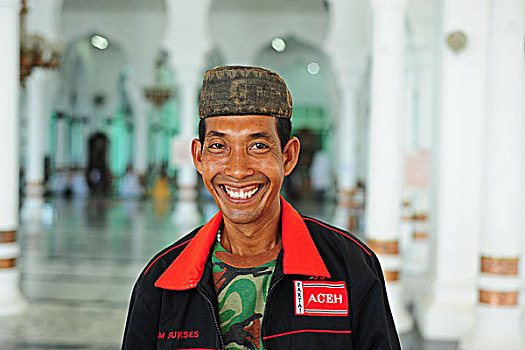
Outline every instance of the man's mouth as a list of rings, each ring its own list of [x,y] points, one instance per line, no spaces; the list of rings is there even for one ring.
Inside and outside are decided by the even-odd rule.
[[[262,186],[263,185],[252,185],[244,187],[239,188],[226,185],[220,185],[221,189],[222,188],[229,198],[236,200],[246,200],[252,198],[259,190]]]

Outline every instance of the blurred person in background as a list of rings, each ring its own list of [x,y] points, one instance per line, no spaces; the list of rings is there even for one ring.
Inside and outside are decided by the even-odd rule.
[[[144,194],[144,190],[139,177],[134,171],[132,165],[127,165],[126,172],[124,176],[120,185],[119,192],[120,197],[124,199],[140,199]]]

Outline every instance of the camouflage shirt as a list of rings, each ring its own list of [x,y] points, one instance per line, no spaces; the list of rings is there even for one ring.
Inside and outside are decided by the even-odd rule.
[[[216,241],[212,255],[213,275],[218,300],[220,327],[224,339],[225,349],[234,349],[245,350],[262,349],[261,327],[266,299],[277,256],[282,248],[280,244],[266,252],[255,256],[243,257],[233,255],[224,249],[220,243]]]

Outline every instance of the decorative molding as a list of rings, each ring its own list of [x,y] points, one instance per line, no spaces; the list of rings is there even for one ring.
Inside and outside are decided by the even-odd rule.
[[[12,243],[16,241],[16,231],[0,231],[0,243]]]
[[[8,259],[0,259],[0,269],[5,269],[14,268],[16,265],[16,258],[10,258]]]
[[[384,273],[384,277],[386,282],[391,282],[398,281],[400,276],[400,275],[399,271],[395,270],[385,270]]]
[[[426,239],[428,238],[428,234],[424,231],[414,231],[413,235],[413,239],[417,241],[427,240]]]
[[[367,243],[370,248],[377,254],[380,254],[395,255],[399,254],[399,246],[398,241],[393,241],[373,240],[368,240]]]
[[[479,290],[479,303],[486,304],[492,306],[518,306],[518,291],[506,292],[500,292],[483,290]]]
[[[497,258],[482,256],[481,259],[481,273],[504,275],[518,275],[518,258]]]

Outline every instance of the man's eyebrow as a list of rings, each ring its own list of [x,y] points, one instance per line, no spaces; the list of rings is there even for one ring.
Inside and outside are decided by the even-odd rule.
[[[271,137],[269,133],[265,132],[258,132],[256,133],[250,134],[249,136],[251,139],[262,138],[270,139]]]
[[[206,137],[225,137],[226,135],[227,134],[211,130],[206,133]]]

